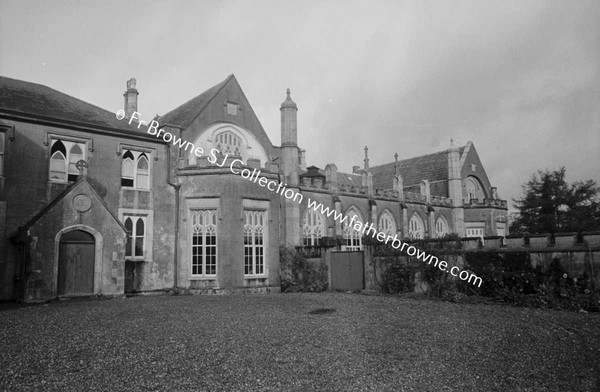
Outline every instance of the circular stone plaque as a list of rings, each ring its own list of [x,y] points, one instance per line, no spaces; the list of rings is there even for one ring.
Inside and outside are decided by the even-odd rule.
[[[81,213],[86,212],[91,208],[92,203],[90,198],[86,195],[82,194],[77,194],[73,199],[73,206],[75,210]]]

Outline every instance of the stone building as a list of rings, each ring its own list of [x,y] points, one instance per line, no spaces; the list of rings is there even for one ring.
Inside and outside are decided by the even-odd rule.
[[[334,219],[327,211],[372,223],[378,230],[404,238],[440,237],[454,233],[462,237],[482,237],[506,234],[506,201],[499,200],[472,143],[424,156],[393,161],[379,166],[371,166],[366,146],[363,165],[354,167],[351,173],[339,172],[334,162],[322,168],[307,165],[306,152],[298,146],[297,108],[289,91],[281,107],[281,146],[274,147],[233,74],[222,82],[155,120],[163,134],[170,134],[173,138],[156,137],[145,124],[127,121],[138,109],[135,79],[129,80],[124,94],[126,119],[118,120],[115,114],[47,87],[4,77],[0,77],[0,242],[1,300],[39,301],[70,295],[121,295],[127,292],[177,291],[187,293],[238,292],[275,292],[279,290],[279,244],[316,247],[323,237],[337,237],[341,250],[362,251],[362,235],[351,226]],[[235,159],[240,168],[257,169],[269,183],[277,183],[302,196],[302,202],[284,197],[231,171],[230,163]],[[207,153],[203,156],[173,142],[172,138],[187,141]],[[322,204],[320,211],[308,207],[308,200]]]

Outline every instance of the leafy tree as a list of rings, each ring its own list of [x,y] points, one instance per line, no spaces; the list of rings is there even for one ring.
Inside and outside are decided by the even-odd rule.
[[[600,189],[594,180],[577,181],[569,185],[565,179],[566,168],[562,167],[554,171],[546,170],[535,173],[529,181],[523,185],[523,198],[513,200],[519,213],[509,228],[512,233],[545,233],[590,231],[600,229]]]

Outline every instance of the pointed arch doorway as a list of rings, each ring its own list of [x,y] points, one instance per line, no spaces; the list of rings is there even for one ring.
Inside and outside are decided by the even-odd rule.
[[[96,245],[94,236],[87,232],[82,230],[72,230],[61,235],[59,246],[58,271],[57,291],[58,295],[70,295],[93,294],[94,290],[95,250]]]

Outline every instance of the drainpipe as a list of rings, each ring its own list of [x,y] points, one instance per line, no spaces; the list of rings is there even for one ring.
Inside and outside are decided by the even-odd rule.
[[[174,256],[173,265],[173,286],[172,290],[174,294],[178,294],[178,267],[179,225],[179,216],[180,196],[180,192],[181,184],[176,183],[171,181],[171,157],[172,159],[171,150],[172,145],[168,145],[168,157],[167,161],[168,167],[167,180],[167,184],[174,188],[175,192],[175,216],[174,239],[173,258]],[[181,127],[175,127],[178,128],[180,133],[179,137],[181,137]]]

